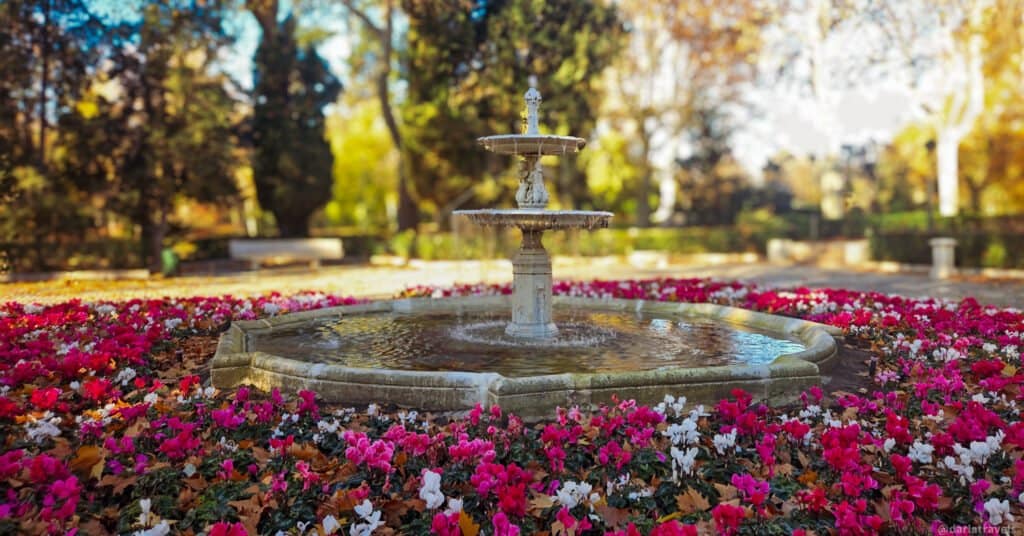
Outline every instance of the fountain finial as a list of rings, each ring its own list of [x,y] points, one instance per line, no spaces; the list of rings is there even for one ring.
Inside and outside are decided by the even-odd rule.
[[[524,95],[527,109],[527,123],[526,130],[524,134],[529,135],[539,135],[538,118],[538,111],[542,98],[540,93],[534,86],[534,80],[531,76],[531,86]]]

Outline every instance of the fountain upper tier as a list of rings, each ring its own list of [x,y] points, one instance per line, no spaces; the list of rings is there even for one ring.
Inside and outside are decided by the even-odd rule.
[[[498,154],[527,156],[561,155],[578,152],[586,145],[586,140],[577,137],[533,134],[507,134],[505,135],[495,135],[478,138],[478,142],[487,150]]]
[[[599,211],[526,209],[483,209],[458,211],[458,214],[467,216],[472,222],[483,226],[506,227],[516,227],[526,231],[540,231],[562,229],[583,229],[590,230],[608,227],[613,214],[609,212]]]

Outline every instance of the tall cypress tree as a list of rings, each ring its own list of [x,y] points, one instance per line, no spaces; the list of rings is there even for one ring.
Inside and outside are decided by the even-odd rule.
[[[274,9],[255,13],[263,28],[263,35],[255,56],[253,129],[252,136],[255,151],[253,161],[254,180],[260,206],[274,215],[280,237],[308,236],[310,216],[331,198],[333,157],[325,137],[323,108],[334,101],[341,89],[341,84],[331,73],[313,46],[300,47],[295,36],[295,20],[290,16],[278,24]]]

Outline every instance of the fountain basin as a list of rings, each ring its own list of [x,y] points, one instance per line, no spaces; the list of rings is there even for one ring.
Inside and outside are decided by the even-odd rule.
[[[765,363],[699,367],[674,367],[649,370],[528,375],[509,377],[493,372],[432,371],[350,367],[338,364],[314,363],[258,351],[253,342],[260,337],[345,316],[389,313],[428,314],[508,310],[509,296],[426,298],[385,301],[289,314],[263,320],[235,322],[221,338],[210,368],[213,385],[223,389],[248,384],[267,392],[277,386],[288,393],[310,388],[325,400],[346,405],[388,404],[428,411],[455,412],[470,410],[475,404],[498,405],[528,419],[551,417],[554,408],[611,402],[613,395],[647,404],[658,403],[666,394],[683,395],[695,403],[713,404],[737,387],[752,393],[755,399],[777,404],[795,401],[804,389],[820,383],[820,370],[827,370],[837,359],[836,328],[810,322],[711,304],[687,304],[633,300],[576,298],[556,296],[553,304],[578,310],[652,314],[676,318],[702,318],[748,326],[799,341],[806,349],[778,356]]]
[[[517,227],[526,231],[539,231],[565,229],[583,229],[590,230],[608,227],[613,213],[602,211],[562,210],[530,209],[482,209],[480,210],[465,210],[455,211],[454,214],[466,216],[475,224],[483,226],[510,227]]]
[[[486,150],[499,154],[514,155],[563,155],[569,153],[576,153],[586,145],[586,139],[568,136],[529,134],[506,134],[482,137],[477,140]]]

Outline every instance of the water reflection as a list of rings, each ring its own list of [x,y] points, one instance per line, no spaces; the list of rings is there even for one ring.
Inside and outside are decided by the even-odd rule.
[[[358,315],[254,339],[254,349],[299,360],[341,364],[352,367],[485,372],[497,372],[510,377],[571,372],[607,372],[648,370],[666,367],[686,367],[767,363],[779,355],[802,350],[803,346],[796,342],[726,324],[700,319],[683,321],[658,316],[623,313],[569,311],[555,308],[555,321],[560,330],[559,337],[550,341],[524,341],[505,336],[506,316],[497,313],[418,315],[386,314]]]

